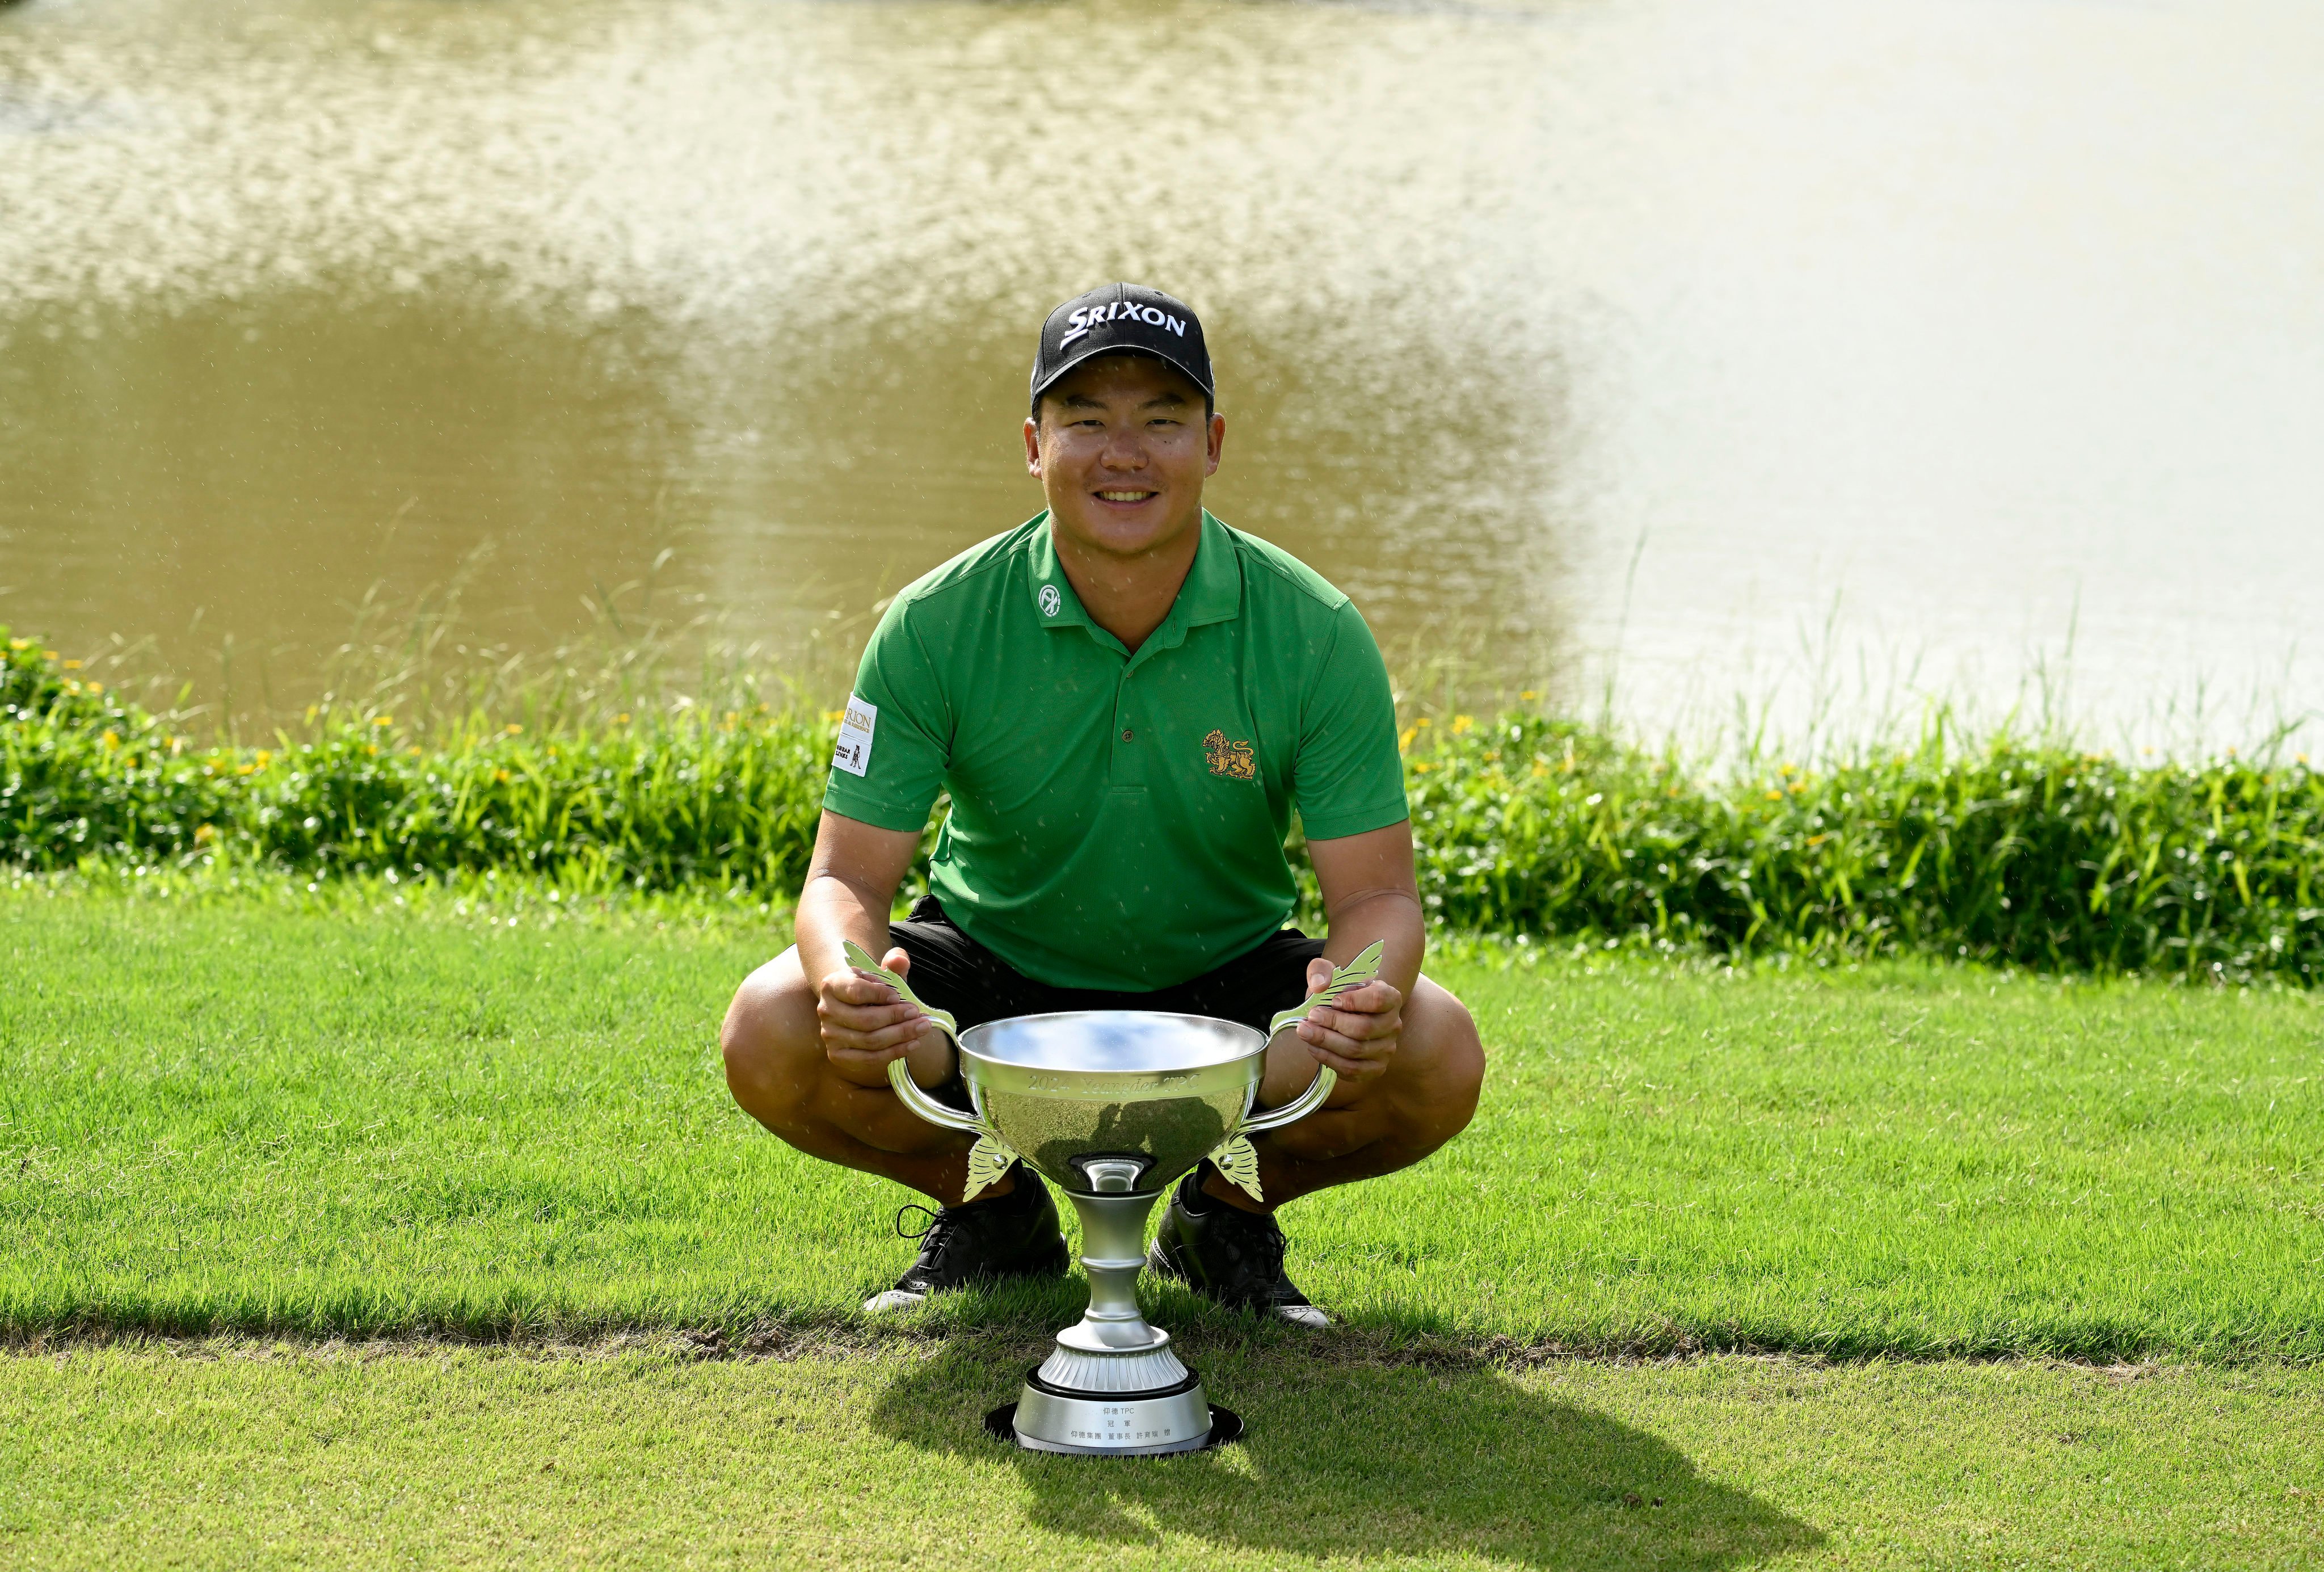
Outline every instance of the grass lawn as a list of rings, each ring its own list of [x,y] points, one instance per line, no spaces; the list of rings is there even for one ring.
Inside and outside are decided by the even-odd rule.
[[[1477,1009],[1493,1067],[1472,1131],[1420,1170],[1286,1208],[1295,1276],[1342,1322],[1318,1338],[1202,1313],[1180,1290],[1149,1284],[1150,1308],[1252,1429],[1244,1446],[1166,1463],[1102,1464],[1020,1456],[976,1429],[1081,1296],[1076,1282],[954,1298],[899,1325],[865,1326],[853,1308],[909,1257],[888,1228],[900,1189],[799,1159],[731,1107],[711,1045],[732,983],[773,947],[772,922],[680,903],[581,918],[528,896],[474,909],[359,890],[124,897],[28,881],[0,897],[0,1566],[653,1563],[977,1566],[2324,1566],[2323,1008],[2313,995],[2049,982],[1920,966],[1811,975],[1446,960],[1432,968]],[[716,1329],[747,1357],[692,1358],[679,1329]]]
[[[2300,1567],[2324,1564],[2324,1371],[2186,1366],[2131,1379],[2087,1369],[2009,1364],[1814,1364],[1726,1356],[1655,1365],[1557,1363],[1528,1371],[1347,1366],[1281,1354],[1212,1352],[1204,1373],[1251,1421],[1243,1444],[1190,1458],[1103,1463],[1024,1455],[983,1438],[977,1415],[1015,1380],[1023,1353],[966,1339],[913,1351],[692,1363],[653,1349],[596,1356],[478,1350],[366,1357],[362,1349],[203,1354],[110,1350],[0,1358],[0,1566],[75,1567],[632,1564],[1104,1567],[1385,1566],[1518,1567]]]
[[[1850,1355],[2023,1355],[2093,1359],[2312,1360],[2324,1355],[2324,1013],[2316,996],[2000,979],[1995,973],[1894,966],[1863,975],[1748,976],[1554,962],[1533,968],[1450,964],[1437,969],[1476,1009],[1492,1060],[1482,1111],[1468,1133],[1419,1170],[1287,1207],[1295,1277],[1367,1337],[1502,1338],[1590,1353],[1755,1349]],[[910,1252],[889,1229],[902,1189],[803,1159],[756,1128],[727,1100],[715,1060],[714,1028],[733,982],[777,941],[749,920],[551,920],[537,902],[460,919],[300,892],[180,902],[49,893],[35,883],[0,896],[0,939],[13,964],[0,996],[0,1329],[582,1335],[618,1327],[830,1324],[895,1275]],[[1076,1286],[937,1309],[938,1324],[1050,1326],[1079,1307]],[[1198,1318],[1182,1294],[1155,1290],[1166,1324]]]

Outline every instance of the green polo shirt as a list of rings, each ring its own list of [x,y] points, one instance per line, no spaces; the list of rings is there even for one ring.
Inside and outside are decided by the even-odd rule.
[[[1407,818],[1390,688],[1376,641],[1349,598],[1287,553],[1204,515],[1195,559],[1167,618],[1133,655],[1087,615],[1056,559],[1046,513],[941,566],[896,596],[865,649],[824,804],[832,812],[893,830],[920,830],[940,787],[953,798],[933,858],[931,886],[954,923],[1025,975],[1055,985],[1147,991],[1192,978],[1254,947],[1288,920],[1296,892],[1283,847],[1295,806],[1310,839],[1335,838],[1396,825]]]

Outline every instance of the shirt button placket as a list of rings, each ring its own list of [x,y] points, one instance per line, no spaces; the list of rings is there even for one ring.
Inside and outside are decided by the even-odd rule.
[[[1142,784],[1143,777],[1138,754],[1130,751],[1136,744],[1137,731],[1129,709],[1128,690],[1131,673],[1125,669],[1117,684],[1114,719],[1117,755],[1114,778],[1117,784]]]

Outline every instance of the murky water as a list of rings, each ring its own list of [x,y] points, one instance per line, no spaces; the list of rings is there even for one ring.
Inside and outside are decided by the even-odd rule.
[[[237,707],[300,703],[368,590],[400,607],[457,582],[473,638],[537,649],[575,634],[609,598],[784,649],[1039,505],[1015,438],[1033,328],[1051,301],[1120,275],[1185,294],[1211,323],[1231,434],[1216,510],[1299,551],[1356,596],[1392,648],[1473,648],[1594,699],[1609,676],[1630,722],[1652,729],[1772,696],[1784,725],[1926,689],[1995,703],[2066,653],[2081,709],[2158,739],[2235,738],[2273,710],[2324,704],[2316,595],[2324,579],[2324,11],[2303,0],[1544,5],[806,4],[770,0],[293,0],[185,8],[151,0],[35,0],[0,12],[0,618],[82,650],[139,636],[214,694],[229,634]]]

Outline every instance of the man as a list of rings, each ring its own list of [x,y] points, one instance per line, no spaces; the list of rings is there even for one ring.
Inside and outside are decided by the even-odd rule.
[[[1150,1263],[1215,1299],[1320,1327],[1327,1320],[1289,1281],[1273,1207],[1316,1190],[1412,1165],[1460,1131],[1472,1114],[1484,1065],[1477,1032],[1459,1001],[1419,974],[1425,939],[1389,687],[1376,643],[1350,600],[1286,552],[1230,529],[1202,508],[1203,482],[1219,467],[1224,433],[1200,322],[1174,297],[1115,283],[1056,308],[1042,330],[1022,439],[1047,511],[942,566],[898,596],[871,638],[846,713],[796,923],[797,944],[742,983],[722,1032],[729,1086],[741,1106],[800,1151],[958,1202],[971,1140],[920,1121],[893,1096],[886,1067],[902,1055],[916,1082],[965,1107],[950,1040],[890,987],[844,960],[851,939],[966,1027],[1014,1014],[1095,1008],[1172,1010],[1265,1025],[1377,939],[1386,946],[1379,976],[1270,1041],[1258,1102],[1279,1106],[1329,1063],[1340,1078],[1323,1108],[1256,1142],[1266,1208],[1204,1164],[1178,1185],[1160,1225]],[[1054,1204],[1039,1177],[1020,1163],[971,1203],[936,1211],[911,1269],[865,1308],[892,1308],[966,1282],[1068,1270]],[[1286,927],[1296,892],[1283,843],[1297,808],[1330,924],[1321,942]],[[924,896],[901,923],[888,917],[939,789],[952,795]]]

